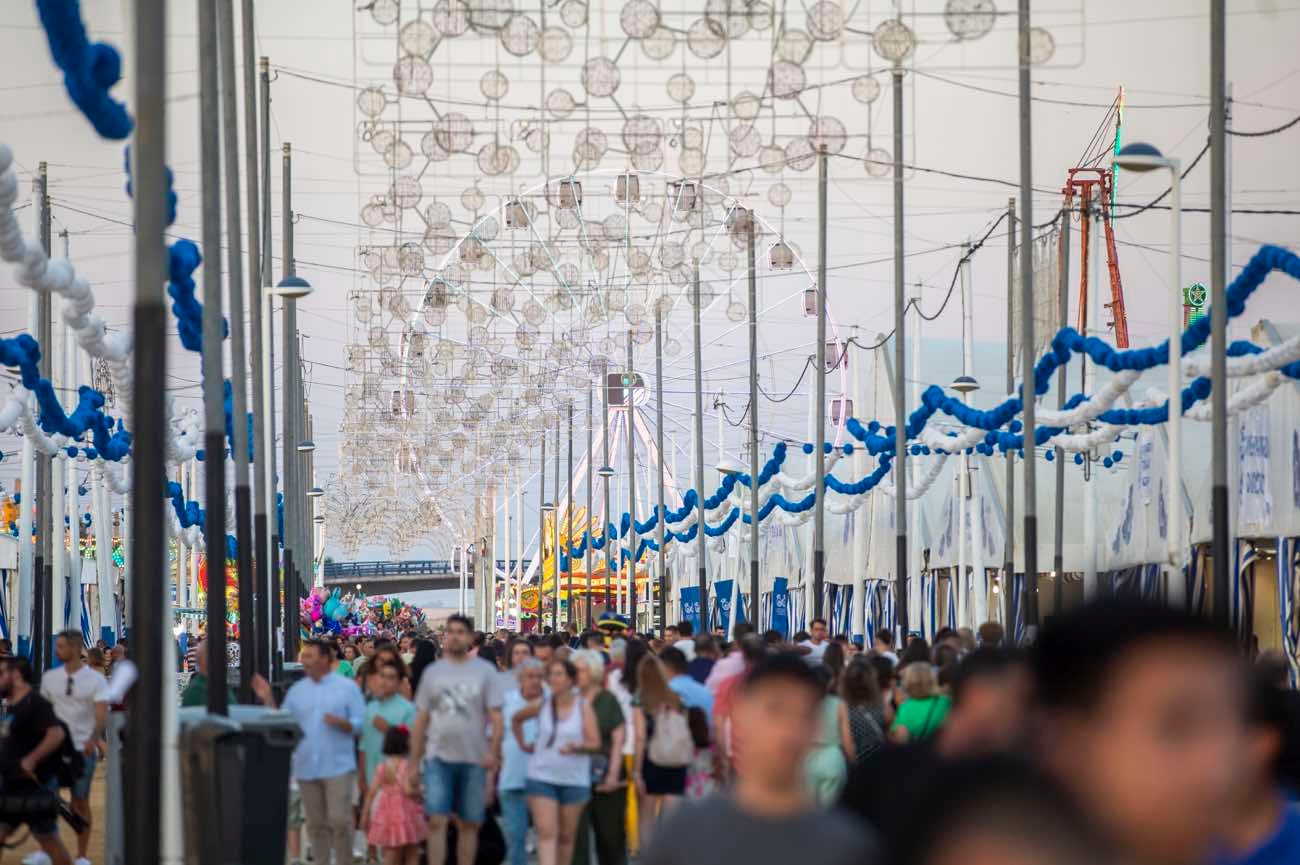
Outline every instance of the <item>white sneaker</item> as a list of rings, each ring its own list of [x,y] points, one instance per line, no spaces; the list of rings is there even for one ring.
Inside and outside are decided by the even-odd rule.
[[[30,854],[21,860],[23,865],[52,865],[51,858],[44,852],[39,850]]]
[[[85,857],[79,857],[74,861],[74,865],[92,865],[91,861]]]

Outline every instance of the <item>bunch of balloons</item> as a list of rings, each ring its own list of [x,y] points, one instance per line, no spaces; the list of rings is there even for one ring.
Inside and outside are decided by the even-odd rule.
[[[226,627],[228,639],[237,639],[239,635],[238,602],[238,584],[236,566],[234,559],[225,559],[225,570]],[[200,591],[199,606],[205,606],[208,587],[208,569],[206,557],[200,561],[198,572],[198,583]]]
[[[374,635],[382,631],[399,632],[425,629],[424,611],[399,599],[380,596],[368,598],[360,592],[343,594],[339,588],[316,587],[300,604],[300,620],[303,637],[318,637],[332,634],[350,638],[365,635]]]

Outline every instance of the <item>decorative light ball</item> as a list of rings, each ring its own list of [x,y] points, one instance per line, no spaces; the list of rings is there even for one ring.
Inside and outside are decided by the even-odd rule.
[[[874,76],[864,75],[852,80],[851,91],[854,98],[861,103],[870,104],[878,98],[881,92],[881,86]]]
[[[620,15],[620,25],[623,31],[631,39],[641,39],[651,35],[658,29],[660,21],[660,14],[658,8],[652,3],[647,0],[631,0],[624,5]]]
[[[743,302],[735,300],[729,302],[725,312],[729,322],[738,323],[746,320],[748,316],[748,306]]]
[[[888,150],[881,148],[872,148],[864,155],[864,167],[868,175],[875,177],[884,177],[892,172],[892,157]]]
[[[439,0],[432,8],[432,23],[437,30],[445,36],[454,37],[462,35],[469,29],[469,6],[462,0]]]
[[[762,146],[763,140],[762,135],[752,123],[744,123],[734,126],[729,135],[729,141],[732,153],[739,158],[751,158],[757,154]]]
[[[398,40],[401,50],[406,54],[426,59],[432,51],[439,35],[429,22],[420,18],[416,18],[403,26],[400,30]]]
[[[485,202],[485,198],[480,189],[476,186],[472,186],[463,190],[461,197],[461,205],[471,212],[476,212],[482,208]]]
[[[565,0],[561,7],[561,18],[568,27],[577,29],[584,26],[588,19],[588,8],[586,3],[581,0]]]
[[[900,62],[910,55],[915,45],[915,36],[909,27],[899,19],[887,19],[878,25],[872,36],[872,45],[878,56],[890,63]]]
[[[367,87],[358,94],[356,102],[357,107],[361,114],[367,117],[376,118],[380,116],[387,104],[387,100],[381,89],[377,87]]]
[[[668,97],[674,102],[685,105],[690,102],[695,93],[696,87],[694,78],[686,72],[679,72],[669,77],[665,86]]]
[[[677,38],[674,32],[660,25],[651,35],[640,39],[641,52],[648,58],[657,61],[665,60],[672,55],[676,48]]]
[[[576,101],[570,92],[562,88],[557,88],[549,93],[546,98],[546,108],[554,117],[561,118],[569,116],[576,107]]]
[[[996,19],[996,8],[992,0],[947,0],[943,14],[945,25],[958,41],[968,41],[981,38],[992,30]]]
[[[746,0],[706,0],[705,9],[705,16],[708,21],[721,29],[727,39],[740,39],[748,30],[750,25]]]
[[[682,347],[681,343],[676,339],[671,337],[663,343],[663,352],[666,357],[675,358],[681,353]]]
[[[603,56],[590,59],[584,65],[581,75],[582,85],[589,95],[600,98],[612,96],[618,89],[621,77],[619,70],[612,60]]]
[[[520,14],[516,14],[511,16],[501,28],[499,38],[504,49],[513,56],[522,57],[529,55],[536,49],[539,38],[539,27],[529,16]]]
[[[1035,26],[1030,28],[1028,34],[1028,60],[1033,65],[1041,65],[1047,63],[1053,58],[1055,51],[1055,41],[1050,32],[1043,28]]]
[[[689,26],[687,33],[687,45],[692,54],[700,59],[705,60],[714,58],[721,54],[726,45],[727,37],[723,25],[708,18],[698,18]]]
[[[404,169],[410,165],[413,157],[412,149],[401,138],[394,138],[382,153],[383,161],[388,167],[396,169]]]
[[[809,170],[816,162],[817,155],[808,139],[803,137],[793,139],[787,143],[784,153],[787,167],[794,171],[800,172]]]
[[[433,83],[433,72],[428,62],[421,57],[407,55],[398,60],[393,69],[393,78],[398,92],[404,95],[423,95]]]
[[[506,75],[497,69],[490,69],[480,77],[480,91],[486,99],[495,101],[505,97],[509,87],[509,80]]]
[[[809,9],[807,15],[808,30],[814,39],[822,41],[829,41],[837,39],[842,35],[844,24],[844,11],[840,3],[829,0],[820,0]]]
[[[783,31],[777,41],[776,50],[776,59],[790,64],[801,65],[808,59],[811,54],[814,43],[813,39],[807,32],[797,29],[788,29]]]
[[[792,62],[782,60],[773,63],[769,71],[770,88],[773,96],[779,99],[789,99],[799,94],[804,88],[806,84],[806,74],[802,66]]]
[[[369,7],[372,19],[377,23],[384,26],[390,25],[397,20],[400,9],[399,0],[376,0]]]

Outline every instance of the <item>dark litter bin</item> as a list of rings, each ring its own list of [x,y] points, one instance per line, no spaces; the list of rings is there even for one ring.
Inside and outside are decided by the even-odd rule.
[[[210,715],[202,708],[181,709],[182,774],[185,792],[185,832],[187,861],[199,865],[281,865],[285,860],[291,754],[301,734],[296,721],[287,713],[256,706],[231,705],[229,717]]]

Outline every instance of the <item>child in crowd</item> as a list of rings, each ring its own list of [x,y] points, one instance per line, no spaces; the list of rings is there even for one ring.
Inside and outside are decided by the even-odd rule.
[[[390,727],[385,736],[382,750],[386,759],[380,764],[368,789],[362,811],[362,828],[366,830],[369,843],[382,850],[384,865],[415,865],[419,860],[421,846],[427,835],[427,826],[421,801],[406,792],[412,768],[409,762],[410,732],[404,724]]]

